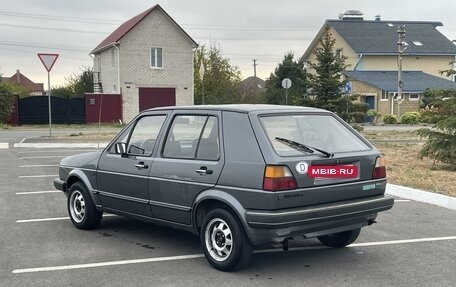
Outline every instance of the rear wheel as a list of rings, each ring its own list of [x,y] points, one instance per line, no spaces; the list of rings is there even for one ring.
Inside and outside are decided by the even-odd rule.
[[[203,248],[206,258],[213,267],[219,270],[226,271],[230,271],[236,268],[239,268],[245,265],[249,262],[253,252],[253,248],[246,235],[242,225],[237,218],[227,211],[223,209],[214,209],[209,212],[204,219],[201,227],[200,236],[201,244]]]
[[[318,237],[318,240],[323,244],[329,247],[336,248],[341,248],[346,246],[354,242],[358,237],[360,233],[360,228],[352,230],[351,230],[338,233],[335,233],[322,236]]]
[[[70,187],[69,194],[67,202],[68,211],[72,222],[77,228],[86,230],[91,229],[98,227],[101,221],[102,217],[102,212],[96,210],[95,206],[89,193],[86,187],[80,182],[76,182]]]

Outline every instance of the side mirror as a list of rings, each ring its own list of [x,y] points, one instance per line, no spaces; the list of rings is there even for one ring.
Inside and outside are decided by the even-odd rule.
[[[121,142],[117,142],[115,145],[115,152],[118,154],[122,154],[120,155],[126,154],[126,143]]]

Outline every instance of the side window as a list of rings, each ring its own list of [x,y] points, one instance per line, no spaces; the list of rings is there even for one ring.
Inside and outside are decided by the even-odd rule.
[[[219,152],[219,140],[218,123],[216,117],[212,116],[208,118],[198,146],[198,152],[196,158],[203,160],[218,160],[220,155]]]
[[[166,115],[160,115],[158,116],[146,116],[139,119],[136,124],[131,134],[127,147],[127,153],[135,155],[142,155],[149,156],[151,155],[160,130],[163,125]]]
[[[180,115],[175,117],[168,133],[164,148],[162,153],[163,157],[192,159],[215,160],[219,159],[219,148],[218,127],[217,118],[213,116]]]

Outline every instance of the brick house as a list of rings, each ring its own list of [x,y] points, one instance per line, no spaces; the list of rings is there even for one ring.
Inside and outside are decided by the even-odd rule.
[[[18,69],[15,74],[13,76],[9,77],[2,77],[1,81],[14,83],[15,84],[22,87],[23,88],[27,91],[28,91],[30,96],[41,96],[45,94],[44,87],[43,83],[35,83],[21,73]]]
[[[193,105],[193,49],[197,47],[196,43],[158,4],[122,24],[96,47],[91,53],[94,60],[94,93],[119,94],[122,98],[122,117],[125,122],[130,121],[138,112],[148,108],[172,105]]]
[[[335,54],[347,57],[346,62],[349,66],[344,75],[349,80],[350,94],[361,94],[361,100],[384,115],[393,113],[397,116],[398,104],[400,102],[400,114],[410,111],[418,111],[423,92],[426,88],[449,89],[456,89],[455,79],[441,74],[441,70],[455,69],[456,46],[436,29],[444,24],[437,22],[415,21],[382,21],[378,15],[375,20],[364,20],[363,14],[358,11],[347,11],[336,20],[327,20],[303,55],[303,60],[315,62],[315,50],[318,46],[318,42],[326,31],[330,32],[335,41]],[[404,39],[408,48],[403,54],[403,80],[404,84],[402,101],[397,100],[398,48],[398,39],[397,28],[401,25],[405,25],[406,34]]]

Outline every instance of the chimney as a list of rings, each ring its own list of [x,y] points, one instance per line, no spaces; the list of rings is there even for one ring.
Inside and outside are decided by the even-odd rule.
[[[382,21],[381,20],[381,15],[376,15],[375,17],[375,21],[378,22]]]
[[[16,83],[19,84],[21,83],[20,70],[17,70],[16,77]]]
[[[345,13],[341,14],[339,14],[339,19],[344,20],[360,20],[360,21],[364,20],[363,13],[357,10],[347,10]]]

